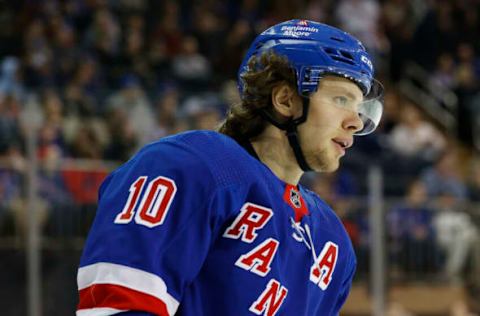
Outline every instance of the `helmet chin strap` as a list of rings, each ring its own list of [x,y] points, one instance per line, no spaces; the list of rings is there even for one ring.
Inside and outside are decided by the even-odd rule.
[[[277,121],[268,111],[263,110],[259,113],[261,113],[262,117],[278,128],[285,131],[290,145],[294,153],[297,162],[301,169],[305,172],[311,171],[313,170],[308,164],[303,153],[299,142],[298,135],[297,126],[305,122],[307,118],[309,107],[309,97],[302,97],[303,109],[303,113],[299,118],[295,119],[291,118],[286,122],[282,123]]]

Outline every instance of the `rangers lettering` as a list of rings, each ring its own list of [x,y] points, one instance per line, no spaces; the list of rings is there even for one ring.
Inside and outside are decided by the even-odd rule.
[[[242,208],[239,214],[232,224],[228,227],[223,235],[223,237],[234,239],[237,239],[241,237],[242,242],[251,243],[256,239],[257,235],[256,231],[264,227],[271,217],[272,217],[273,213],[271,209],[264,207],[251,203],[246,203]]]
[[[269,238],[256,247],[252,250],[246,254],[241,256],[236,262],[235,265],[263,277],[267,275],[271,271],[270,265],[275,255],[278,248],[279,242],[273,238]]]
[[[324,246],[320,254],[312,267],[311,266],[310,281],[311,281],[319,286],[322,290],[326,290],[331,281],[334,270],[337,262],[338,254],[338,247],[334,242],[328,241]]]
[[[267,285],[265,289],[257,300],[250,306],[249,310],[257,315],[272,316],[276,315],[287,295],[288,291],[285,287],[280,284],[277,280],[271,279]]]

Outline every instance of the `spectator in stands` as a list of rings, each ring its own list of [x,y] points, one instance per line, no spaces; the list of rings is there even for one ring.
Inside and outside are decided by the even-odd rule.
[[[218,109],[220,101],[218,97],[214,94],[208,93],[200,95],[195,95],[185,100],[182,105],[182,115],[184,119],[186,119],[189,124],[189,129],[205,129],[210,130],[215,129],[220,122],[221,119],[220,114]]]
[[[86,44],[88,48],[93,50],[99,57],[101,64],[108,65],[111,60],[116,57],[119,52],[121,41],[121,37],[122,35],[120,26],[115,15],[110,11],[108,7],[104,6],[97,9],[94,14],[94,18],[87,31],[85,37]]]
[[[426,186],[429,197],[434,198],[446,192],[458,199],[463,200],[467,197],[467,189],[460,176],[459,171],[460,167],[458,161],[457,152],[454,146],[444,151],[438,158],[432,167],[430,167],[424,170],[421,175],[421,180]]]
[[[56,92],[52,90],[45,90],[41,100],[41,107],[43,114],[43,121],[39,129],[38,152],[38,157],[42,159],[46,158],[49,151],[53,150],[58,151],[61,156],[65,156],[68,152],[63,132],[63,105],[62,101]]]
[[[123,34],[124,36],[122,48],[116,62],[116,67],[112,73],[112,80],[118,80],[119,75],[127,73],[132,73],[137,75],[142,82],[153,82],[155,79],[150,77],[154,76],[149,68],[148,59],[145,49],[145,37],[146,39],[144,22],[139,15],[131,15],[127,21],[127,27]]]
[[[93,111],[97,114],[101,114],[102,110],[99,105],[99,98],[104,88],[104,75],[103,70],[99,65],[98,61],[93,57],[87,54],[81,56],[78,62],[72,79],[68,84],[65,91],[66,97],[69,101],[68,106],[84,107],[88,111]]]
[[[183,38],[181,52],[173,58],[172,66],[173,74],[184,90],[193,92],[200,91],[207,87],[211,74],[211,66],[209,60],[198,51],[198,42],[196,38],[192,36],[187,36]]]
[[[18,117],[20,108],[19,100],[12,95],[7,95],[0,98],[0,154],[4,154],[11,148],[20,146],[22,140],[22,136],[21,129],[19,125]]]
[[[73,157],[78,158],[89,159],[93,159],[97,160],[102,159],[104,148],[102,141],[99,135],[95,130],[93,125],[83,125],[78,127],[71,146],[71,153]]]
[[[48,224],[49,233],[63,235],[73,228],[70,227],[75,223],[71,217],[71,212],[72,202],[71,197],[65,185],[61,172],[63,154],[58,147],[52,146],[47,147],[39,166],[38,180],[38,195],[39,203],[43,209],[41,226]]]
[[[435,69],[432,74],[430,79],[432,83],[441,87],[445,89],[453,90],[456,86],[456,79],[455,77],[456,67],[454,58],[451,53],[445,52],[440,55],[437,60],[437,64]]]
[[[162,137],[176,133],[187,128],[187,123],[180,117],[179,102],[179,93],[176,87],[172,86],[167,86],[159,97],[155,107],[156,115],[156,124],[149,138],[149,141],[156,141]]]
[[[154,113],[149,99],[144,90],[138,77],[132,74],[128,74],[122,77],[120,85],[120,90],[116,91],[108,97],[106,102],[107,116],[111,115],[112,112],[124,112],[124,115],[128,118],[136,138],[137,137],[139,146],[146,143],[153,130],[155,125],[154,120]]]
[[[60,19],[55,27],[52,27],[53,36],[52,45],[52,57],[55,62],[53,65],[55,73],[54,75],[55,87],[64,89],[67,84],[72,80],[76,69],[77,62],[81,58],[82,50],[78,43],[77,35],[73,26],[63,19]]]
[[[25,51],[25,77],[27,86],[35,89],[40,88],[54,84],[54,72],[51,46],[46,33],[45,23],[41,19],[37,18],[27,25],[27,29],[24,35],[24,41],[23,43]]]
[[[428,273],[434,272],[439,259],[439,254],[436,246],[435,231],[433,224],[434,211],[428,206],[428,197],[426,189],[423,182],[416,180],[409,185],[403,201],[399,204],[390,209],[387,215],[387,232],[390,242],[388,248],[390,257],[394,266],[398,266],[411,277],[417,278]]]
[[[434,226],[437,232],[437,242],[446,254],[445,272],[450,281],[455,282],[462,282],[469,279],[479,281],[480,271],[480,242],[480,237],[478,228],[473,223],[471,218],[464,210],[462,205],[455,192],[445,189],[439,193],[436,202],[438,211],[435,215],[434,220]],[[463,275],[468,265],[471,265],[471,275],[464,279]],[[472,263],[467,264],[470,258]]]
[[[0,68],[0,99],[2,99],[9,95],[13,96],[15,99],[24,101],[25,95],[25,88],[21,76],[20,61],[18,58],[11,56],[5,58],[1,61]]]
[[[418,107],[413,104],[409,101],[405,99],[401,107],[401,120],[392,130],[389,137],[389,141],[392,149],[402,156],[409,158],[419,159],[431,162],[435,160],[439,153],[445,149],[446,143],[445,137],[429,122],[424,119],[421,112]]]
[[[172,58],[178,54],[181,50],[181,46],[183,35],[180,23],[180,13],[179,4],[175,1],[163,1],[162,16],[156,20],[156,25],[154,25],[154,31],[152,36],[151,41],[160,41],[165,43],[166,55],[170,58]]]
[[[19,154],[18,149],[11,146],[7,151],[0,152],[0,232],[3,236],[7,230],[7,225],[12,216],[12,206],[21,196],[22,178],[19,171],[22,169],[24,160]]]

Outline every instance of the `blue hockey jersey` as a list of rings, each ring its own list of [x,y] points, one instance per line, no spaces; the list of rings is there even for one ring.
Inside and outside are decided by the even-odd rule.
[[[77,316],[125,314],[130,315],[232,316],[237,315],[319,315],[324,316],[337,315],[348,294],[355,268],[355,257],[351,243],[341,222],[331,209],[315,194],[302,187],[287,184],[274,175],[269,168],[230,137],[211,131],[192,131],[165,138],[146,146],[129,161],[107,177],[100,188],[98,211],[85,245],[78,272],[79,302]]]

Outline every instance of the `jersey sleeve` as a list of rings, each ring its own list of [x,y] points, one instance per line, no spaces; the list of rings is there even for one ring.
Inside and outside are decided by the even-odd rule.
[[[355,255],[353,249],[351,249],[346,267],[343,281],[334,307],[334,311],[333,315],[338,316],[341,309],[349,295],[353,279],[356,269],[356,260]]]
[[[226,211],[232,209],[235,199],[230,189],[216,185],[207,165],[192,151],[175,143],[165,142],[143,150],[132,159],[108,177],[99,189],[99,206],[83,252],[77,277],[79,293],[78,316],[95,315],[111,315],[129,311],[135,315],[175,315],[185,290],[199,272],[206,257],[212,242],[219,233]]]

